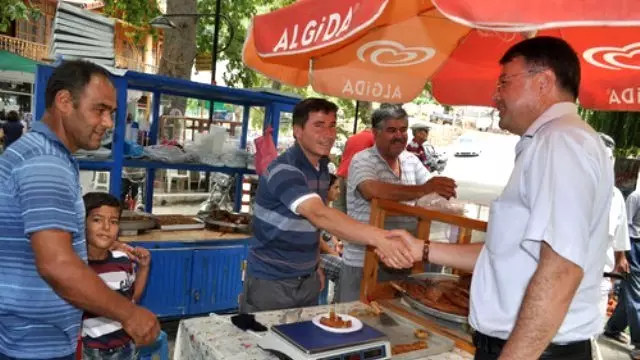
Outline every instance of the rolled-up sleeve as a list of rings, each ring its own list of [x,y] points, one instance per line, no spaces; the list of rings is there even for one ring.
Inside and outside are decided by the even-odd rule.
[[[522,245],[535,259],[539,261],[540,242],[544,241],[551,246],[556,253],[580,267],[584,270],[589,246],[591,220],[593,217],[595,194],[602,169],[596,152],[598,143],[584,132],[557,132],[548,135],[538,143],[526,180],[528,189],[526,198],[531,212]]]
[[[24,232],[27,237],[36,232],[46,230],[60,230],[75,234],[80,230],[78,226],[78,218],[83,214],[77,214],[76,202],[78,194],[76,185],[78,181],[75,170],[63,159],[53,156],[44,155],[31,158],[23,164],[15,168],[12,175],[17,189],[18,202],[20,206],[24,223]]]

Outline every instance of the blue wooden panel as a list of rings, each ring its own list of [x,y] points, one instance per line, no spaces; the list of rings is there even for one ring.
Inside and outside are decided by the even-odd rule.
[[[242,264],[246,257],[246,246],[234,246],[197,250],[194,253],[191,302],[189,310],[190,314],[200,314],[223,310],[235,309],[238,305],[238,297],[242,290]]]
[[[191,287],[191,278],[193,249],[186,249],[158,250],[150,249],[152,259],[150,272],[146,290],[141,299],[141,305],[147,308],[153,312],[159,317],[169,317],[180,316],[188,314],[189,290]]]
[[[207,249],[215,247],[241,246],[247,248],[248,244],[249,238],[241,238],[237,239],[202,240],[196,242],[178,239],[174,241],[133,241],[129,243],[132,246],[139,246],[144,247],[150,250],[155,249],[184,249],[188,250]]]
[[[81,159],[79,160],[78,161],[80,170],[101,171],[106,170],[110,170],[113,165],[113,161],[109,160],[100,161]]]

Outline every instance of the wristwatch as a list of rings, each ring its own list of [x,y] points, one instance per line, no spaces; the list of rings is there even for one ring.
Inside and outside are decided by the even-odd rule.
[[[429,240],[424,240],[424,243],[422,256],[422,260],[424,263],[428,263],[429,261],[430,242]]]

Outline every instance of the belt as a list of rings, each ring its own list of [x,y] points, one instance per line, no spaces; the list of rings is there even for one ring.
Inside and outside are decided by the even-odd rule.
[[[590,340],[583,340],[560,345],[551,343],[545,350],[541,356],[541,358],[556,358],[561,359],[568,356],[574,356],[584,354],[591,354],[591,344]],[[490,354],[500,354],[506,342],[506,340],[501,339],[485,335],[479,332],[475,332],[473,336],[473,344],[477,349]]]
[[[640,242],[640,237],[636,238],[637,237],[630,237],[630,240],[633,242]]]

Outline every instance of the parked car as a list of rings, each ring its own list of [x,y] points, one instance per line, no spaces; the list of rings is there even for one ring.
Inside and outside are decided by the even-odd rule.
[[[478,140],[472,137],[462,136],[456,142],[454,149],[454,156],[479,156],[481,153],[481,149]]]

